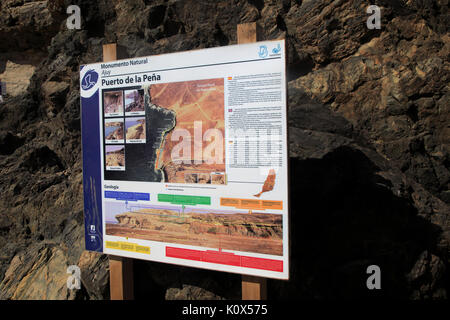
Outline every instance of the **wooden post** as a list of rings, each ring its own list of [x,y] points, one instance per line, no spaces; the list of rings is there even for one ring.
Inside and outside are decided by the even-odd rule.
[[[242,275],[242,300],[267,300],[267,282],[266,278],[252,276]],[[257,42],[258,38],[258,27],[256,23],[249,23],[241,24],[237,25],[237,40],[238,44],[242,44],[246,43]]]
[[[267,282],[266,278],[252,276],[242,275],[242,300],[267,300]]]
[[[112,44],[107,44],[103,45],[103,60],[104,62],[108,62],[112,61],[117,60],[117,45],[114,43],[110,43]]]
[[[129,258],[115,256],[109,255],[110,277],[110,300],[134,300],[133,267],[133,260]]]
[[[255,22],[253,23],[238,24],[237,27],[237,40],[238,44],[242,44],[254,42],[257,42],[258,38],[258,28],[256,23]]]
[[[128,258],[109,255],[110,289],[110,300],[133,300],[134,298],[133,259]],[[117,60],[117,45],[115,43],[103,45],[103,61],[106,62]]]

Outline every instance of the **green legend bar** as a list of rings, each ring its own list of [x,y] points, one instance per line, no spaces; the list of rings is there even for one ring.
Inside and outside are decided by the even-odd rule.
[[[210,197],[202,196],[196,196],[178,195],[162,194],[158,194],[158,201],[161,202],[168,202],[172,204],[189,205],[195,205],[199,204],[206,205],[210,205],[211,203],[211,199]]]

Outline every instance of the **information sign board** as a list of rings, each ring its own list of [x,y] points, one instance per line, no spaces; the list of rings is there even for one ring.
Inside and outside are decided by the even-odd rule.
[[[288,171],[285,48],[284,39],[99,63],[80,66],[80,81],[82,124],[83,174],[86,249],[113,255],[286,280],[289,275],[288,202]]]

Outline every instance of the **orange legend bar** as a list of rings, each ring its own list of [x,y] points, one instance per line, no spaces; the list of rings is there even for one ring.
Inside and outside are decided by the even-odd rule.
[[[283,202],[281,201],[262,200],[261,200],[262,203],[261,204],[262,208],[267,209],[273,209],[282,210],[283,208]]]
[[[220,205],[223,206],[233,207],[239,209],[247,209],[251,210],[256,209],[263,210],[268,209],[283,210],[283,201],[259,200],[248,199],[226,198],[220,198]]]

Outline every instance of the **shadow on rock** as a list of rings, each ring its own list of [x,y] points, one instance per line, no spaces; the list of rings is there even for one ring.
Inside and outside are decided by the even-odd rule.
[[[339,147],[322,158],[301,160],[291,157],[291,278],[290,282],[270,281],[268,286],[269,298],[278,299],[321,298],[409,298],[414,289],[408,279],[408,275],[423,252],[427,250],[433,251],[441,229],[417,215],[417,211],[408,200],[394,195],[390,189],[391,183],[377,174],[380,169],[361,151],[348,147]],[[381,268],[381,290],[367,290],[366,281],[369,276],[366,272],[367,267],[374,264]],[[441,283],[436,280],[434,288],[429,287],[430,295]]]
[[[438,274],[431,274],[418,281],[414,275],[415,266],[423,256],[434,256],[435,248],[441,229],[417,215],[417,211],[408,199],[396,196],[392,190],[392,183],[376,173],[381,171],[364,153],[351,147],[344,146],[331,151],[322,158],[301,160],[291,157],[291,264],[290,281],[268,281],[268,299],[401,298],[411,298],[416,291],[423,297],[445,297],[444,279]],[[171,299],[240,299],[240,276],[237,275],[135,260],[135,279],[147,279],[135,281],[136,298]],[[369,276],[366,272],[367,267],[374,264],[381,268],[381,290],[367,290],[366,281]]]
[[[140,300],[209,300],[232,299],[241,299],[241,277],[240,275],[173,265],[139,260],[134,260],[134,273],[135,299]]]

